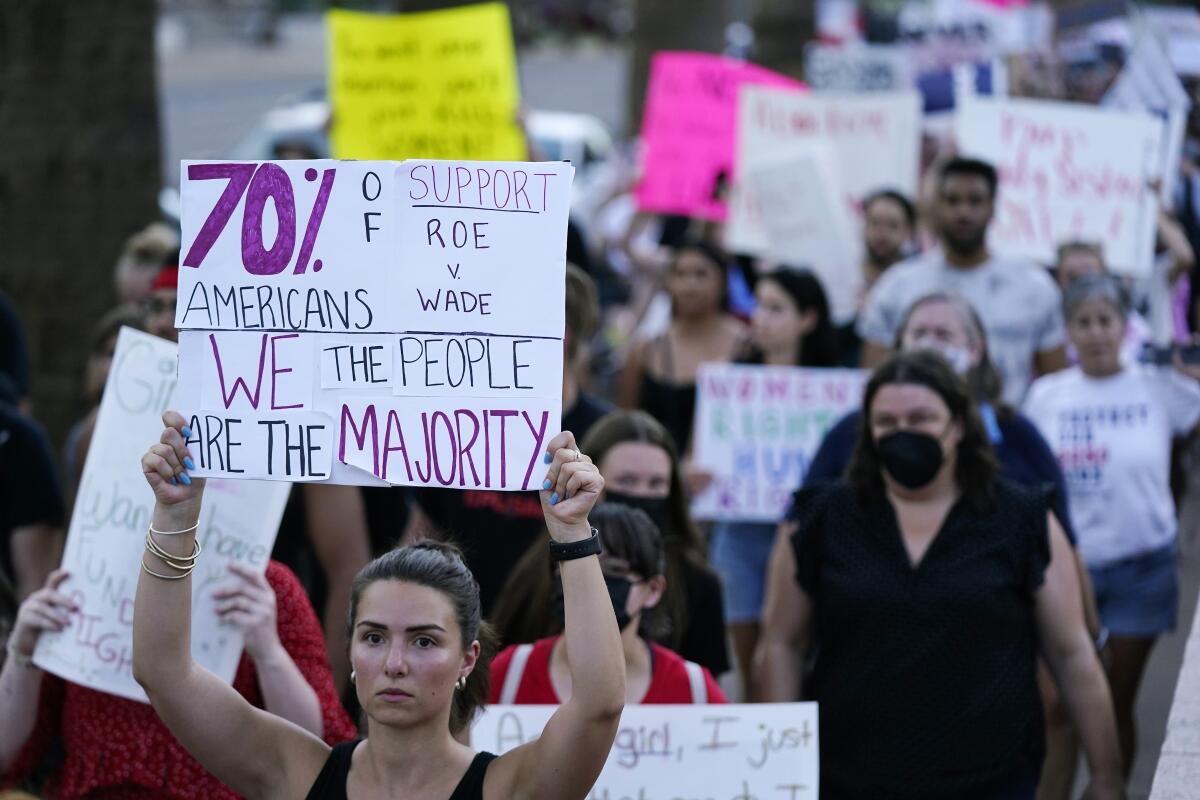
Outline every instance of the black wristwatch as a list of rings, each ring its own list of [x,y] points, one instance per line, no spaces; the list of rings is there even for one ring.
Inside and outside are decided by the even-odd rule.
[[[551,540],[549,545],[551,558],[555,561],[561,561],[572,560],[600,554],[602,549],[597,528],[591,528],[592,536],[587,539],[572,542],[562,543]]]

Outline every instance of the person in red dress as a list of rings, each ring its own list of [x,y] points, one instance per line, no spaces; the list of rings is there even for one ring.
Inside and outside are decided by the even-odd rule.
[[[72,600],[57,589],[68,574],[60,569],[22,605],[0,676],[0,788],[24,786],[58,799],[146,800],[151,797],[178,800],[225,800],[239,797],[191,757],[159,719],[150,705],[103,693],[42,672],[28,660],[42,630],[60,630],[71,623]],[[219,593],[218,612],[245,632],[247,642],[232,685],[236,691],[252,703],[319,735],[331,745],[354,738],[357,732],[334,690],[319,622],[298,579],[284,565],[271,561],[264,576],[236,564],[230,568],[240,580]]]
[[[727,699],[707,669],[642,636],[655,628],[657,607],[666,587],[663,546],[659,530],[646,512],[618,503],[603,503],[590,516],[599,533],[602,547],[601,566],[620,630],[626,668],[626,704],[666,704],[727,703]],[[560,635],[506,648],[493,660],[489,703],[512,704],[561,704],[571,697],[571,685],[565,638]],[[561,583],[554,593],[557,608],[562,606]]]

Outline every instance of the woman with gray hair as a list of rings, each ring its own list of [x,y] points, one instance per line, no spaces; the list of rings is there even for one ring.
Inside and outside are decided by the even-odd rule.
[[[1200,368],[1186,366],[1176,356],[1174,368],[1122,363],[1121,350],[1130,303],[1122,286],[1110,276],[1091,275],[1079,278],[1069,286],[1063,298],[1069,337],[1079,355],[1079,365],[1034,382],[1024,408],[1053,448],[1066,478],[1070,511],[1079,540],[1079,549],[1090,571],[1102,622],[1109,632],[1110,663],[1108,670],[1126,774],[1130,772],[1136,751],[1133,708],[1145,665],[1157,636],[1175,627],[1178,601],[1176,542],[1177,518],[1168,480],[1172,438],[1194,434],[1200,421]]]

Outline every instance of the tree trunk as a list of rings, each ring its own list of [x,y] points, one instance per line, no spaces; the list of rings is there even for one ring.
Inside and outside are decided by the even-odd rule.
[[[724,0],[635,0],[632,64],[629,72],[627,125],[631,134],[635,134],[640,128],[651,58],[655,52],[666,50],[685,50],[718,53],[724,49],[726,27],[730,20],[729,3]]]
[[[754,0],[752,21],[755,45],[752,58],[755,62],[775,71],[797,78],[802,78],[804,70],[804,47],[815,38],[815,3],[792,0]]]
[[[4,146],[0,148],[0,286],[16,304],[27,331],[32,371],[34,412],[57,444],[82,409],[81,378],[93,326],[114,301],[113,266],[125,238],[158,216],[156,197],[160,186],[160,144],[155,72],[154,32],[156,11],[154,0],[5,0],[0,3],[0,125]]]

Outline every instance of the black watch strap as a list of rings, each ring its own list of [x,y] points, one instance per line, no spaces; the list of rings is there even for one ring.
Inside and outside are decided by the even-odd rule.
[[[587,539],[571,542],[563,543],[551,541],[549,545],[551,558],[555,561],[573,560],[602,553],[598,530],[592,527],[592,536]]]

